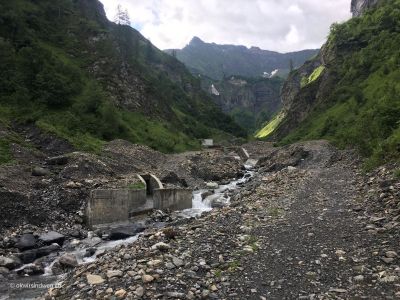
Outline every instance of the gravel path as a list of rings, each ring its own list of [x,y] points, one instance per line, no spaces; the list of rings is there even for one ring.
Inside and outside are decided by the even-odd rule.
[[[61,289],[53,290],[48,293],[47,298],[70,299],[262,299],[394,299],[400,297],[398,260],[399,242],[398,227],[399,209],[399,180],[391,181],[382,195],[382,179],[370,178],[362,175],[353,155],[337,151],[322,141],[302,145],[308,156],[299,163],[297,168],[285,167],[278,171],[266,172],[261,169],[258,175],[233,198],[231,207],[215,210],[196,220],[189,221],[158,231],[146,232],[135,244],[106,253],[94,264],[78,267],[66,280]],[[370,203],[376,203],[381,198],[381,209],[370,210]],[[389,203],[397,209],[388,209]]]

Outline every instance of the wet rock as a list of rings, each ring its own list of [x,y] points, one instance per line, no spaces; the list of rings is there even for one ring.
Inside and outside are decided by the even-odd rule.
[[[34,248],[36,245],[37,240],[33,234],[23,234],[20,238],[16,244],[16,247],[21,251],[22,251]]]
[[[220,197],[218,198],[212,199],[211,202],[211,207],[214,208],[222,208],[228,206],[227,200],[223,199],[225,198]]]
[[[102,241],[102,239],[98,237],[90,237],[92,238],[87,238],[81,241],[81,243],[88,246],[89,247],[93,247],[101,243]]]
[[[0,267],[0,274],[2,275],[6,275],[10,272],[9,269],[4,267]]]
[[[28,265],[22,269],[18,270],[17,274],[22,276],[23,275],[28,276],[41,275],[45,273],[43,266],[34,264],[29,264],[31,265]]]
[[[50,174],[50,171],[46,169],[39,167],[34,167],[32,170],[32,175],[35,176],[46,176]]]
[[[112,240],[126,239],[139,233],[144,231],[145,229],[146,228],[141,225],[137,224],[133,224],[133,225],[126,226],[122,226],[117,228],[112,229],[109,234],[109,239]]]
[[[46,256],[52,253],[53,252],[57,251],[61,249],[60,245],[56,243],[53,243],[53,244],[36,249],[35,248],[37,255],[38,259],[40,257]]]
[[[68,254],[70,253],[66,254],[65,254],[60,257],[59,260],[60,265],[64,267],[71,268],[76,267],[78,264],[77,258],[72,254]]]
[[[28,264],[34,262],[37,258],[37,250],[35,249],[31,249],[33,250],[28,250],[23,252],[18,255],[19,259],[24,263],[22,264]]]
[[[88,284],[93,285],[98,285],[104,283],[105,280],[100,276],[99,275],[87,274],[86,273],[86,277]]]
[[[54,231],[50,231],[50,232],[43,234],[39,236],[39,241],[43,242],[44,244],[49,245],[55,243],[59,244],[61,247],[65,239],[65,236],[59,233]]]
[[[8,257],[2,256],[0,256],[0,267],[4,267],[10,270],[20,267],[22,264],[21,260],[17,257],[13,256]]]
[[[212,189],[216,189],[220,186],[215,182],[208,182],[206,185],[207,188]]]
[[[90,248],[86,249],[86,251],[84,257],[89,257],[93,256],[96,252],[96,248]]]
[[[207,192],[203,192],[201,195],[202,200],[203,200],[210,196],[214,194],[214,192],[212,191],[205,191]]]

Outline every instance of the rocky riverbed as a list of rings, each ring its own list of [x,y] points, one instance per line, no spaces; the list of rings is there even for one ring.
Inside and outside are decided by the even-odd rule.
[[[96,263],[78,267],[67,276],[61,288],[50,290],[46,297],[60,299],[131,299],[362,299],[396,298],[399,294],[398,231],[399,179],[394,177],[393,172],[396,166],[383,167],[371,174],[363,174],[358,159],[353,153],[338,151],[325,142],[312,142],[281,149],[279,154],[273,154],[275,167],[271,169],[271,161],[265,160],[265,164],[250,182],[232,198],[230,206],[208,212],[202,218],[164,228],[145,232],[136,243],[106,252]]]
[[[75,264],[72,257],[65,257],[65,263],[70,264],[59,288],[52,288],[43,297],[47,299],[283,299],[372,299],[396,298],[400,295],[399,284],[400,268],[398,264],[398,220],[400,213],[400,182],[394,171],[400,166],[392,165],[383,167],[367,174],[362,171],[360,159],[350,151],[339,151],[323,140],[278,148],[266,143],[252,143],[244,146],[252,157],[259,159],[256,172],[248,175],[233,163],[234,154],[223,152],[190,153],[174,157],[177,167],[167,168],[190,185],[200,189],[194,196],[203,204],[202,198],[208,196],[209,206],[212,202],[212,194],[207,195],[207,178],[191,176],[184,178],[183,174],[202,174],[204,158],[222,162],[237,170],[238,175],[252,177],[237,183],[241,188],[230,192],[209,182],[208,189],[215,188],[230,201],[215,204],[212,211],[209,207],[197,218],[183,218],[174,214],[155,212],[151,217],[153,222],[162,222],[162,226],[147,227],[133,243],[122,243],[111,249],[101,249],[94,260],[89,259],[83,264]],[[223,174],[221,163],[214,174]],[[224,177],[218,175],[219,182],[226,183]],[[164,164],[172,167],[172,161]]]

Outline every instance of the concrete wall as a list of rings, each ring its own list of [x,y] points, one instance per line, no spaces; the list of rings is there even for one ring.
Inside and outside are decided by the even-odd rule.
[[[120,222],[124,222],[129,220],[130,214],[135,213],[141,213],[153,209],[159,209],[182,210],[192,207],[192,191],[187,189],[164,189],[162,184],[158,178],[150,174],[140,176],[146,183],[148,189],[135,190],[127,189],[104,189],[92,190],[87,208],[87,215],[88,225],[90,226]],[[150,189],[150,194],[147,193]]]
[[[146,193],[146,189],[143,189],[139,190],[129,190],[128,208],[129,212],[137,209],[137,208],[146,204],[147,197]]]
[[[214,146],[214,142],[213,139],[206,139],[202,140],[202,146],[205,147],[212,147]]]
[[[104,224],[128,220],[128,209],[129,189],[122,189],[120,190],[93,190],[91,194],[87,209],[88,224],[91,226],[99,224]]]
[[[154,208],[162,210],[169,209],[173,211],[177,210],[181,210],[189,208],[192,208],[192,190],[186,189],[158,189],[154,191],[153,197],[154,201]]]
[[[135,208],[142,206],[146,203],[146,189],[139,190],[121,189],[107,190],[97,189],[99,190],[92,190],[87,208],[87,217],[89,226],[127,221],[129,218],[129,212]]]

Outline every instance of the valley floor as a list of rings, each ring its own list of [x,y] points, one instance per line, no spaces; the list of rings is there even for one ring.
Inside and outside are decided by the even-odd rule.
[[[124,246],[104,254],[95,263],[78,267],[68,276],[61,289],[50,290],[46,297],[60,299],[112,299],[116,298],[174,299],[392,299],[400,297],[399,240],[399,179],[393,179],[391,169],[381,168],[366,176],[361,173],[357,157],[350,152],[338,151],[324,141],[316,141],[277,150],[266,144],[254,143],[247,146],[251,155],[266,156],[258,173],[232,200],[232,206],[209,212],[200,219],[184,221],[164,229],[147,231],[132,245]]]

